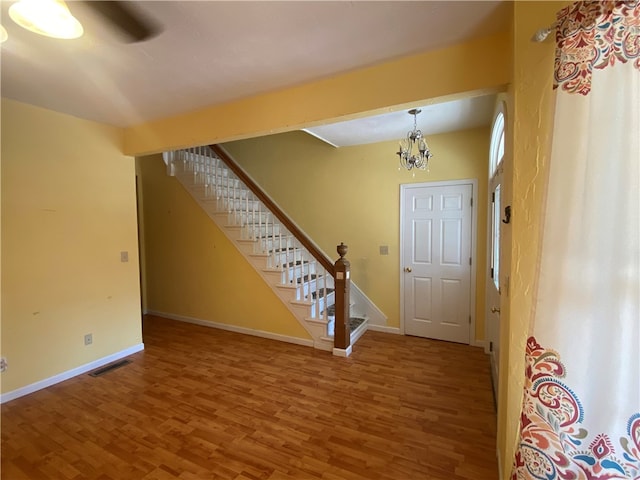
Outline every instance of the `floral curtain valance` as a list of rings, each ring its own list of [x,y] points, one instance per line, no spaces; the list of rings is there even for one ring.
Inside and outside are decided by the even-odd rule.
[[[571,4],[558,13],[556,40],[557,44],[554,73],[554,89],[560,85],[567,92],[587,95],[591,89],[592,73],[594,69],[602,69],[619,63],[632,63],[636,69],[640,69],[640,15],[637,1],[587,1]]]

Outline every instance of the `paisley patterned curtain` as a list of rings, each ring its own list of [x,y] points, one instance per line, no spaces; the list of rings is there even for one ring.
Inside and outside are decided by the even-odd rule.
[[[511,475],[512,480],[528,479],[569,480],[640,479],[640,3],[636,1],[587,1],[574,3],[558,13],[555,68],[556,108],[535,306],[526,353],[526,377],[519,442]]]

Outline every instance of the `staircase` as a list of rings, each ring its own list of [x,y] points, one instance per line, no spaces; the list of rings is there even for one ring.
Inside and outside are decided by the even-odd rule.
[[[218,146],[206,146],[168,152],[162,154],[170,176],[175,176],[185,188],[261,276],[310,335],[315,348],[331,351],[340,355],[349,355],[334,348],[334,339],[336,315],[335,268],[333,263],[279,208],[228,155]],[[346,320],[350,326],[350,344],[354,343],[367,330],[367,314],[357,314],[357,306],[349,301],[352,318]]]

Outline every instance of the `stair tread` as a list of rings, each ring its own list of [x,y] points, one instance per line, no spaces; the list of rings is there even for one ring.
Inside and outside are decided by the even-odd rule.
[[[297,283],[299,284],[304,282],[308,282],[325,277],[323,275],[313,274],[309,275],[309,274],[297,278]]]
[[[349,320],[349,325],[350,333],[352,333],[358,328],[365,322],[366,322],[366,319],[361,317],[351,317]],[[332,337],[328,337],[332,339],[334,338]]]
[[[291,300],[290,303],[297,305],[312,306],[313,304],[313,302],[308,300]]]
[[[326,312],[327,316],[333,317],[334,315],[335,317],[335,305],[330,305],[332,306],[327,307]],[[353,304],[349,305],[352,306],[352,305]]]
[[[326,288],[326,289],[317,290],[313,292],[312,293],[312,297],[315,301],[316,298],[324,298],[325,296],[325,291],[327,296],[334,292],[334,289],[330,288]]]
[[[291,267],[308,265],[310,262],[307,260],[302,261],[298,260],[299,261],[291,262],[283,264],[283,267]]]

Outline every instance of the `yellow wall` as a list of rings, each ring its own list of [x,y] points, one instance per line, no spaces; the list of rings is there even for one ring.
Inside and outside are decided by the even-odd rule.
[[[293,132],[228,143],[224,145],[232,155],[302,229],[333,259],[337,258],[336,245],[342,242],[350,246],[347,257],[350,261],[353,280],[387,317],[389,326],[400,327],[399,194],[401,184],[473,178],[478,180],[479,192],[475,199],[478,210],[477,267],[476,339],[484,339],[484,305],[487,185],[489,134],[488,128],[429,136],[428,141],[434,155],[429,173],[419,172],[413,177],[411,172],[397,170],[397,140],[361,146],[335,148],[303,132]],[[389,255],[379,255],[380,245],[389,246]]]
[[[9,357],[10,369],[2,375],[2,392],[8,391],[139,342],[137,278],[131,161],[120,154],[117,130],[4,100],[2,108],[2,355]],[[130,155],[250,137],[386,110],[394,110],[429,99],[456,96],[468,91],[497,91],[512,81],[509,91],[513,107],[509,121],[513,147],[513,209],[509,304],[503,306],[500,397],[498,444],[504,476],[509,474],[516,439],[523,380],[524,342],[527,335],[535,277],[543,180],[547,165],[551,119],[551,77],[553,61],[553,40],[538,45],[529,41],[535,31],[554,22],[556,12],[567,3],[563,2],[513,2],[513,36],[506,33],[344,74],[316,82],[126,129],[123,150]],[[359,248],[359,234],[349,236],[348,225],[318,240],[330,254],[336,241],[350,242],[355,279],[363,289],[372,293],[385,311],[398,312],[397,303],[378,287],[359,279],[354,269],[371,273],[392,270],[393,246],[398,241],[376,228],[371,247]],[[92,348],[82,347],[82,338],[88,326],[96,338]],[[205,238],[214,239],[217,252],[225,240],[215,230],[206,232]],[[359,172],[357,189],[378,185]],[[383,242],[392,248],[387,259],[377,256],[377,246]],[[130,252],[130,264],[119,264],[119,250]],[[340,173],[332,172],[319,180],[339,180]],[[358,163],[369,162],[369,155],[362,155]],[[391,280],[397,285],[397,268]],[[431,145],[439,157],[438,145]],[[190,264],[194,272],[202,267]]]
[[[125,153],[137,155],[160,152],[164,150],[223,142],[288,131],[340,119],[344,120],[372,113],[403,109],[408,104],[424,103],[429,100],[460,96],[472,92],[495,92],[502,89],[509,81],[508,55],[509,37],[505,32],[439,50],[427,52],[279,91],[272,92],[129,128],[125,132]]]
[[[533,304],[537,266],[543,197],[549,157],[553,111],[552,81],[555,45],[552,38],[543,43],[532,43],[531,36],[539,29],[547,26],[555,21],[555,13],[569,2],[514,2],[514,52],[512,97],[514,109],[510,126],[513,133],[513,173],[512,178],[513,202],[510,285],[509,318],[502,322],[501,341],[503,345],[501,363],[501,384],[498,438],[504,477],[508,477],[513,460],[519,425],[524,379],[524,354]]]
[[[2,376],[2,392],[6,393],[139,344],[142,340],[141,329],[134,176],[134,159],[122,154],[122,130],[8,100],[2,98],[2,252],[2,355],[9,361],[9,368]],[[128,251],[129,263],[120,263],[120,251]],[[93,333],[93,345],[84,346],[84,336]]]
[[[137,158],[141,182],[143,200],[145,235],[144,255],[146,260],[146,303],[149,310],[205,320],[305,339],[311,338],[276,295],[176,179],[167,175],[165,166],[160,155]]]
[[[513,181],[511,190],[513,213],[511,229],[512,241],[508,254],[511,258],[509,294],[502,297],[501,364],[498,442],[504,476],[508,475],[517,435],[523,379],[524,343],[527,336],[536,268],[542,192],[549,145],[549,131],[552,120],[551,89],[554,45],[552,38],[542,45],[529,41],[535,31],[552,23],[558,10],[569,2],[513,2],[513,19],[512,32],[466,43],[447,49],[418,55],[305,85],[205,109],[193,113],[127,129],[125,151],[136,154],[177,147],[234,140],[290,130],[338,119],[352,118],[366,113],[398,109],[430,99],[459,95],[464,91],[503,90],[508,83],[510,110],[508,122],[513,150],[513,164],[506,182]],[[389,298],[379,301],[385,311],[398,311]],[[376,258],[377,252],[362,251],[357,258]],[[332,254],[331,245],[341,238],[320,240]],[[358,282],[365,291],[374,291],[376,296],[383,295],[364,282]],[[400,75],[398,71],[424,71],[424,75]],[[389,240],[385,238],[374,238],[374,247]],[[352,254],[353,267],[359,267]],[[362,181],[367,185],[372,185],[365,177]],[[397,274],[390,278],[397,284]],[[336,230],[335,237],[343,233]]]

